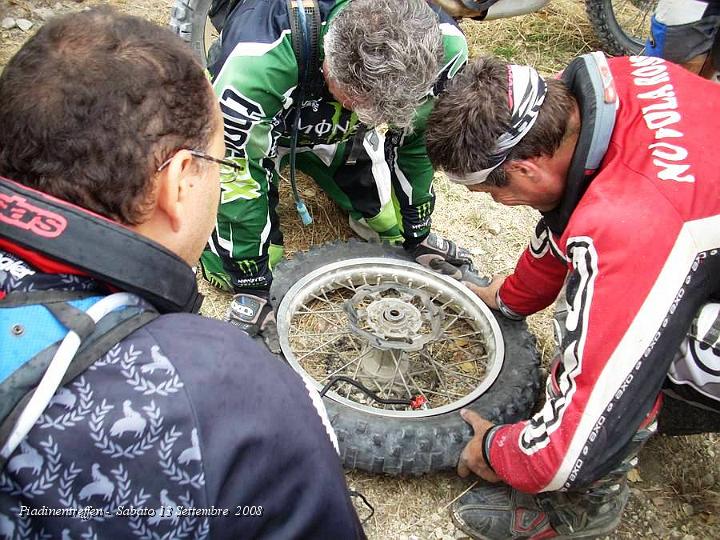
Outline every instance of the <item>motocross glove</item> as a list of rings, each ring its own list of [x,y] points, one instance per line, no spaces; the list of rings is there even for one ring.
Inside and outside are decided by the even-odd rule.
[[[472,268],[473,264],[470,254],[466,249],[458,247],[455,243],[431,232],[424,240],[411,249],[411,254],[418,263],[426,267],[439,273],[444,274],[459,280],[462,276],[461,267],[466,266]]]
[[[256,294],[246,293],[235,294],[226,315],[226,321],[237,326],[251,337],[260,336],[269,350],[278,355],[281,351],[274,310],[270,304],[267,291],[252,291]]]

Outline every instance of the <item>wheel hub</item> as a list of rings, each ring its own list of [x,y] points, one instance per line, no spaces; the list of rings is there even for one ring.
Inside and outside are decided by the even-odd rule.
[[[366,313],[367,321],[372,330],[376,335],[395,339],[410,338],[418,333],[423,323],[421,312],[413,305],[401,300],[388,298],[374,301],[367,307]]]
[[[367,340],[370,345],[382,350],[413,351],[421,350],[428,342],[436,339],[442,332],[441,323],[443,316],[443,309],[433,303],[429,295],[421,291],[398,285],[367,285],[358,288],[354,296],[344,304],[344,309],[348,316],[351,329],[354,333]]]
[[[393,390],[397,391],[403,389],[400,380],[408,373],[409,363],[406,355],[401,352],[395,353],[393,351],[374,348],[370,348],[366,353],[361,363],[360,381],[367,386],[373,387],[377,384],[381,386],[385,386],[391,383]],[[403,375],[398,380],[398,374]]]

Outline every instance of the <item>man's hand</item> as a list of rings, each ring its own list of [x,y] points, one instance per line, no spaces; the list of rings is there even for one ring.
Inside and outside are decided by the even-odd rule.
[[[500,479],[491,468],[485,460],[483,456],[483,444],[485,433],[495,425],[493,424],[476,413],[467,409],[462,409],[460,413],[463,419],[472,426],[474,433],[473,437],[463,450],[460,457],[457,469],[459,476],[466,477],[472,472],[482,479],[491,482],[498,482]]]
[[[409,249],[412,255],[418,263],[436,272],[461,280],[465,272],[473,270],[473,264],[470,253],[466,249],[459,247],[453,242],[437,235],[431,232],[421,243]]]
[[[489,307],[492,309],[498,309],[497,300],[497,293],[507,277],[503,276],[495,276],[487,287],[482,287],[471,282],[463,280],[463,284],[467,286],[471,290]]]
[[[272,353],[279,354],[281,351],[274,311],[264,293],[257,294],[241,293],[234,296],[226,315],[226,321],[237,326],[251,337],[259,335]]]

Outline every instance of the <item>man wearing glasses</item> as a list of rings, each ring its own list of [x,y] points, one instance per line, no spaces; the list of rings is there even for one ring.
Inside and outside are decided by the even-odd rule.
[[[25,44],[0,75],[0,390],[0,536],[16,538],[365,538],[348,494],[332,430],[320,399],[297,374],[228,323],[195,315],[200,299],[192,266],[196,264],[214,224],[220,192],[219,170],[225,150],[220,110],[204,72],[185,45],[171,33],[148,22],[100,8],[53,19]],[[130,309],[140,313],[133,328],[107,323]],[[104,342],[106,353],[92,354]]]

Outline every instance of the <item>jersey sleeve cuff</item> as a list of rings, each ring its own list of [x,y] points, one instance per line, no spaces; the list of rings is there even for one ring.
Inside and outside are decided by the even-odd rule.
[[[490,448],[495,434],[498,429],[503,426],[498,425],[493,427],[486,431],[483,437],[482,448],[482,455],[485,462],[489,468],[495,472],[490,461]]]
[[[513,320],[523,320],[524,316],[517,313],[511,309],[505,304],[500,295],[500,290],[498,290],[496,294],[496,301],[499,311],[507,318]]]

